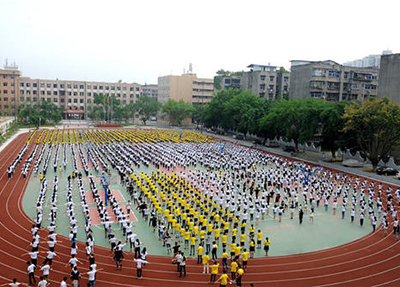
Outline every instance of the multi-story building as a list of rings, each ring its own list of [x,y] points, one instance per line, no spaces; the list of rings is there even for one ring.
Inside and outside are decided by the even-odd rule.
[[[19,87],[18,91],[19,103],[25,106],[45,100],[53,103],[59,107],[65,107],[65,118],[74,118],[87,119],[87,113],[94,101],[94,94],[102,94],[108,97],[114,97],[124,105],[136,102],[142,93],[141,86],[135,83],[117,83],[103,82],[58,80],[32,79],[28,77],[19,77]]]
[[[146,96],[151,98],[155,100],[156,101],[158,101],[158,86],[155,84],[144,84],[146,85],[142,85],[142,96],[146,97]]]
[[[392,54],[390,55],[382,55],[381,59],[381,63],[379,75],[379,87],[378,91],[380,97],[388,97],[392,101],[396,103],[400,104],[400,54]]]
[[[4,70],[0,69],[0,116],[14,116],[18,105],[18,91],[19,79],[21,74],[16,65],[10,65],[6,64],[4,67]]]
[[[316,98],[321,98],[327,101],[358,100],[362,101],[369,97],[377,97],[377,92],[379,68],[361,68],[345,66],[339,64],[333,61],[305,61],[293,60],[291,63],[290,90],[290,98],[303,99],[311,97]]]
[[[180,76],[174,75],[164,76],[158,78],[158,101],[163,104],[167,102],[170,98],[176,101],[182,100],[188,103],[203,105],[211,100],[213,96],[213,79],[203,78],[198,78],[196,74],[192,73],[187,73]]]
[[[380,67],[380,65],[381,55],[370,55],[361,59],[357,59],[357,60],[346,62],[343,64],[344,66],[361,67]],[[382,55],[387,55],[392,54],[392,51],[390,50],[384,50],[382,53]]]
[[[225,89],[234,89],[249,90],[254,94],[263,98],[270,99],[283,98],[287,98],[289,91],[290,72],[284,71],[275,66],[250,64],[247,68],[251,69],[246,72],[235,72],[228,75],[220,75],[216,76],[216,83],[214,86],[215,92]]]

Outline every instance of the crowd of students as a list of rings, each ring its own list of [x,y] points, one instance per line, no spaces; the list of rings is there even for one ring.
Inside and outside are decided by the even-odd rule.
[[[145,220],[149,219],[149,228],[158,229],[158,237],[169,253],[173,252],[180,276],[186,276],[186,258],[180,246],[189,251],[189,256],[197,256],[197,263],[203,265],[203,272],[208,273],[211,266],[211,282],[215,282],[220,261],[223,268],[220,280],[222,286],[226,282],[229,262],[231,271],[231,282],[236,281],[239,287],[241,279],[248,266],[248,260],[254,257],[257,249],[263,249],[267,257],[271,242],[266,233],[257,226],[269,215],[280,222],[284,213],[290,213],[290,219],[294,218],[295,210],[299,209],[299,220],[301,224],[303,215],[309,208],[312,221],[315,208],[323,204],[327,212],[330,204],[335,214],[340,201],[342,220],[350,210],[351,223],[357,216],[362,226],[366,213],[375,232],[378,219],[382,219],[382,228],[386,231],[391,222],[397,240],[399,231],[396,202],[400,201],[400,190],[393,191],[390,187],[384,190],[382,185],[356,177],[270,154],[231,143],[167,142],[142,141],[132,144],[119,138],[117,134],[110,134],[110,141],[105,143],[108,133],[101,133],[101,141],[92,141],[85,145],[77,143],[79,154],[75,154],[74,144],[63,144],[63,164],[65,169],[67,162],[66,150],[70,149],[73,173],[67,179],[66,205],[70,224],[71,258],[67,264],[72,265],[71,278],[78,276],[76,235],[78,226],[74,209],[76,205],[72,199],[72,184],[76,177],[85,222],[86,254],[90,262],[89,283],[94,285],[97,270],[94,258],[94,240],[91,228],[91,221],[82,180],[82,173],[78,171],[77,158],[79,158],[85,174],[89,179],[89,186],[118,270],[122,270],[123,252],[124,246],[129,243],[130,251],[134,251],[138,278],[142,278],[142,268],[146,263],[147,250],[134,232],[128,218],[131,211],[130,201],[125,207],[114,198],[112,191],[107,191],[115,218],[122,230],[124,239],[117,239],[112,226],[111,216],[105,207],[89,169],[88,162],[92,164],[97,175],[103,169],[102,176],[106,176],[113,168],[120,176],[120,183],[126,186],[133,202],[140,211]],[[51,156],[54,150],[53,171],[57,173],[58,155],[61,148],[61,143],[54,146],[49,143],[40,178],[41,187],[36,206],[37,213],[32,231],[33,235],[31,257],[28,267],[32,275],[32,264],[36,269],[39,241],[38,233],[43,219],[43,208],[47,187],[46,172]],[[57,199],[58,179],[55,175],[49,219],[49,251],[43,266],[43,281],[47,279],[55,253],[55,223],[57,211]],[[47,146],[43,144],[33,170],[38,171]],[[14,171],[26,151],[26,145],[8,169]],[[152,166],[158,170],[149,174],[139,173],[141,166]],[[29,158],[35,157],[37,145]],[[36,279],[30,274],[29,280]],[[79,277],[72,282],[79,282]]]

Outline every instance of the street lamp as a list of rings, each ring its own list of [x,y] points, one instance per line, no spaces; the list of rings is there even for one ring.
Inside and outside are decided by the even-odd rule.
[[[14,93],[14,113],[15,129],[15,133],[17,130],[17,98],[15,82],[15,71],[13,71],[13,79],[14,89],[13,87]]]

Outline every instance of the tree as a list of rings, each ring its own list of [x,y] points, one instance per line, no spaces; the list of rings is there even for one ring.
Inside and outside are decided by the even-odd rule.
[[[340,102],[336,103],[332,102],[328,102],[324,104],[323,109],[320,116],[322,125],[322,147],[330,150],[333,158],[335,158],[336,149],[340,146],[345,146],[339,143],[345,143],[343,130],[344,126],[344,118],[343,118],[345,106],[349,104],[348,102]]]
[[[49,123],[58,124],[62,120],[62,116],[64,112],[64,107],[58,107],[51,102],[46,100],[43,100],[39,102],[31,106],[31,105],[24,107],[21,105],[18,109],[18,114],[19,118],[22,123],[27,124],[38,125],[40,119],[40,125],[45,125],[43,124]]]
[[[297,150],[298,148],[298,144],[311,140],[316,131],[320,121],[320,115],[324,101],[310,98],[306,100],[289,100],[291,101],[283,100],[274,102],[268,114],[261,118],[259,124],[261,130],[272,130],[277,135],[285,136],[289,140],[293,140]]]
[[[146,123],[152,115],[156,115],[158,111],[161,107],[161,104],[149,97],[145,96],[146,97],[140,97],[136,103],[135,102],[136,109],[141,117],[143,124],[147,124]]]
[[[380,160],[388,155],[394,145],[398,144],[400,137],[400,106],[392,102],[387,98],[369,100],[368,98],[363,104],[357,102],[345,107],[345,112],[343,117],[345,121],[343,130],[347,133],[353,133],[357,139],[359,147],[363,150],[367,157],[371,162],[374,170],[375,170]]]
[[[210,102],[207,103],[204,108],[204,122],[207,127],[214,127],[221,126],[225,129],[233,127],[233,122],[231,118],[228,118],[222,115],[222,112],[224,108],[225,103],[229,101],[236,95],[240,94],[243,91],[239,90],[222,90],[215,95]]]
[[[175,125],[180,125],[184,119],[192,117],[191,116],[194,109],[191,103],[185,103],[182,99],[178,101],[177,101],[170,99],[163,105],[162,109],[163,117],[168,117],[169,123]]]
[[[243,91],[239,90],[230,100],[223,104],[223,116],[227,119],[233,119],[233,127],[237,128],[237,130],[245,135],[249,132],[253,133],[257,132],[257,119],[261,116],[262,112],[261,108],[265,100],[258,97],[253,94],[249,91]]]

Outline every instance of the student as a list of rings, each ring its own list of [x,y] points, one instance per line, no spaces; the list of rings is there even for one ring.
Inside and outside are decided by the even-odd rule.
[[[227,286],[229,277],[228,276],[226,273],[226,271],[223,271],[223,273],[220,277],[216,282],[220,282],[220,287],[222,287]]]
[[[7,285],[13,287],[17,287],[22,283],[18,283],[16,278],[15,277],[12,281],[14,282],[10,283],[6,283],[1,285],[1,286],[5,286]]]
[[[32,282],[35,286],[36,284],[36,280],[34,275],[35,269],[36,271],[36,266],[32,263],[29,261],[27,261],[27,267],[28,265],[27,269],[29,281],[29,285],[32,285]]]
[[[49,285],[49,284],[45,278],[43,277],[45,276],[40,276],[40,280],[37,285],[39,287],[45,287]]]
[[[241,282],[243,277],[244,271],[241,267],[242,266],[238,265],[238,268],[236,276],[236,284],[238,287],[242,286]]]
[[[197,260],[197,264],[200,264],[202,261],[203,251],[204,247],[200,244],[198,248],[197,249],[197,255],[198,253]]]
[[[88,276],[88,287],[93,287],[95,286],[96,274],[99,271],[103,269],[100,269],[96,270],[94,266],[91,266],[89,272],[87,272]]]
[[[266,237],[266,240],[264,242],[264,246],[265,256],[268,256],[269,248],[270,245],[270,241],[268,237]]]
[[[179,277],[182,277],[182,273],[184,274],[183,276],[186,277],[186,256],[185,258],[183,251],[181,254],[182,257],[180,262],[179,271],[180,273]]]
[[[137,272],[137,279],[142,279],[142,268],[144,264],[148,264],[148,262],[139,258],[138,259],[134,258],[133,260],[136,262]]]
[[[231,283],[235,282],[236,275],[238,264],[234,259],[231,263]]]
[[[209,258],[208,253],[207,253],[203,255],[202,258],[203,270],[203,274],[209,274],[209,264],[210,256]]]
[[[214,260],[213,265],[209,266],[211,267],[211,272],[210,283],[214,283],[216,279],[216,275],[218,274],[218,270],[219,264],[218,265],[216,260],[215,262]]]
[[[246,272],[247,270],[247,264],[249,253],[246,249],[243,250],[245,251],[241,253],[242,258],[242,262],[243,268]]]
[[[67,287],[67,282],[66,284],[67,278],[68,277],[64,277],[60,285],[60,287]]]

